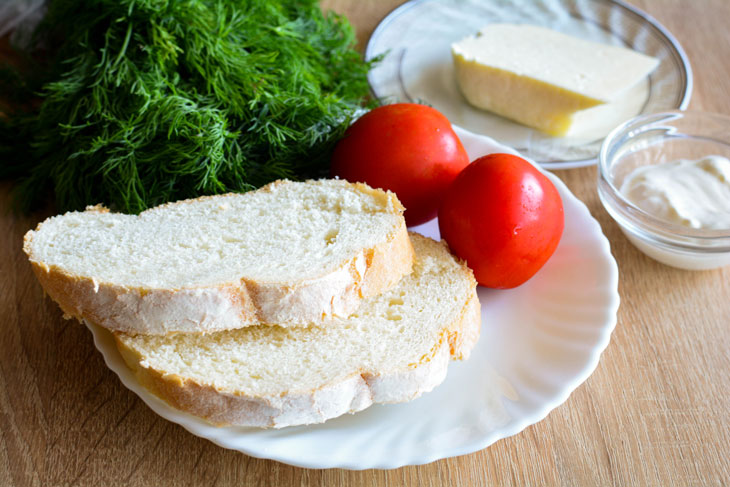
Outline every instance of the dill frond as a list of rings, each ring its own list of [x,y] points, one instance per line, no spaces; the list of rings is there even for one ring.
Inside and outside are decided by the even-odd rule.
[[[39,99],[32,109],[16,110],[0,121],[0,177],[17,179],[23,208],[30,209],[53,193],[58,211],[78,209],[101,202],[114,210],[135,213],[164,202],[207,194],[246,191],[280,178],[302,179],[326,174],[331,149],[369,93],[366,75],[369,67],[354,49],[354,33],[344,17],[322,13],[316,1],[218,0],[51,0],[47,16],[35,33],[36,45],[43,47],[43,61],[21,75],[6,65],[0,74],[0,87],[12,83],[13,89],[3,91],[20,101],[33,92]]]

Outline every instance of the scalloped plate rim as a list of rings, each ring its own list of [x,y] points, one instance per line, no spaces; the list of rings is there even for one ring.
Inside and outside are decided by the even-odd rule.
[[[415,452],[408,456],[391,456],[388,461],[370,462],[362,458],[346,461],[331,461],[321,458],[317,460],[298,458],[294,455],[271,455],[260,449],[234,446],[229,437],[235,438],[248,433],[242,427],[217,427],[191,415],[174,409],[142,387],[124,362],[114,343],[111,333],[87,321],[86,326],[91,330],[96,348],[102,353],[105,363],[120,379],[123,385],[135,393],[158,415],[180,425],[194,435],[207,439],[222,447],[236,450],[256,458],[269,459],[303,468],[341,468],[354,470],[373,469],[389,469],[412,465],[421,465],[441,459],[469,454],[484,449],[499,440],[516,434],[545,418],[551,411],[565,402],[570,396],[596,369],[601,355],[610,342],[610,337],[616,325],[620,298],[618,292],[618,267],[611,254],[609,242],[603,234],[599,224],[591,215],[586,205],[576,198],[559,178],[541,168],[531,160],[557,187],[565,204],[574,205],[574,209],[585,219],[583,223],[589,226],[590,235],[597,245],[602,263],[606,266],[610,277],[606,285],[609,290],[603,310],[604,321],[600,328],[600,335],[591,348],[589,357],[583,367],[562,383],[560,390],[531,413],[519,418],[513,418],[505,425],[489,432],[478,441],[425,454]],[[473,146],[492,146],[494,152],[518,153],[486,137],[473,134],[455,127],[456,131],[462,139]]]

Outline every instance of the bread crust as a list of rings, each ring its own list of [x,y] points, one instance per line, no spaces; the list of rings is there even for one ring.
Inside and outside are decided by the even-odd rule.
[[[325,324],[333,317],[347,316],[355,310],[363,299],[390,289],[404,276],[411,272],[414,252],[408,234],[405,222],[401,217],[400,225],[380,243],[374,247],[362,249],[350,259],[343,262],[332,271],[317,277],[293,283],[259,282],[243,278],[238,282],[223,283],[215,286],[176,289],[132,287],[97,281],[92,277],[71,274],[60,268],[35,259],[32,252],[34,231],[27,232],[24,239],[24,250],[29,257],[34,273],[47,294],[58,303],[67,318],[87,319],[107,329],[134,334],[162,335],[179,332],[206,333],[265,323],[274,323],[284,326],[306,325],[312,323]],[[374,190],[365,185],[357,184],[358,190],[387,198],[387,207],[398,213],[404,209],[393,193]],[[281,182],[274,182],[258,191],[269,191]],[[87,211],[105,212],[103,207],[91,207]],[[194,199],[163,206],[190,204]],[[209,196],[197,199],[216,198]]]
[[[253,396],[238,392],[223,391],[211,386],[146,366],[143,357],[129,347],[115,334],[117,346],[127,364],[144,387],[177,409],[205,419],[214,425],[233,425],[270,428],[319,423],[346,413],[355,413],[375,403],[395,403],[409,401],[434,388],[445,379],[450,359],[467,359],[479,337],[481,324],[480,304],[476,291],[476,283],[470,270],[463,266],[464,277],[471,283],[460,314],[452,323],[445,323],[432,349],[416,363],[392,370],[374,371],[362,370],[310,391],[290,391],[281,395]]]

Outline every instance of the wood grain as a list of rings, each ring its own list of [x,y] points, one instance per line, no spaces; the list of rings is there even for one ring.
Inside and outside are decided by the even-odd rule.
[[[107,370],[86,329],[73,322],[64,321],[58,308],[43,295],[21,251],[22,235],[46,214],[18,217],[4,211],[0,215],[0,381],[0,486],[111,485],[148,486],[159,485],[324,485],[328,486],[455,485],[505,485],[730,486],[730,269],[691,273],[663,266],[645,257],[628,242],[600,205],[595,190],[596,168],[583,168],[557,172],[602,225],[619,266],[621,304],[615,333],[594,375],[543,421],[480,452],[421,466],[385,471],[304,470],[222,449],[155,415]],[[666,26],[683,44],[693,65],[695,82],[691,108],[730,114],[730,36],[727,25],[730,15],[728,0],[632,0]],[[356,27],[361,47],[379,21],[400,2],[396,0],[326,0],[322,6],[346,14]],[[9,185],[1,184],[0,208],[9,209]]]

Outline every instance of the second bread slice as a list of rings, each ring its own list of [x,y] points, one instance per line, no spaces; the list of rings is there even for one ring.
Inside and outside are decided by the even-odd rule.
[[[339,180],[299,182],[280,181],[250,193],[206,197],[164,205],[136,215],[115,214],[97,207],[50,218],[25,235],[24,249],[42,286],[67,315],[92,321],[108,329],[130,333],[163,335],[175,332],[210,332],[266,323],[288,326],[322,322],[352,313],[363,299],[389,289],[411,271],[413,253],[402,214],[404,209],[394,194]]]

